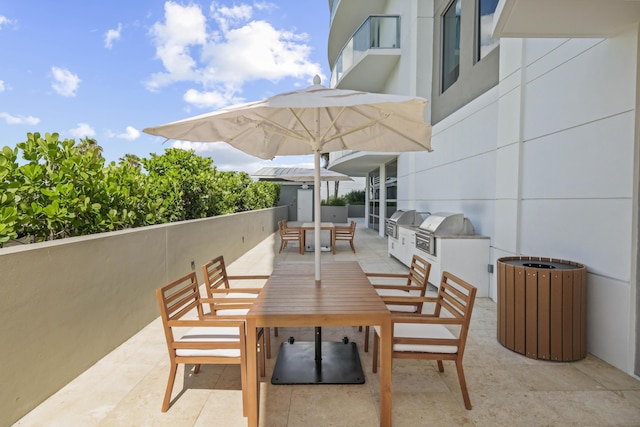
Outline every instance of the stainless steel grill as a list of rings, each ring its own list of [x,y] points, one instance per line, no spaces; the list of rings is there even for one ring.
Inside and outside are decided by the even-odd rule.
[[[390,237],[397,239],[398,237],[398,228],[400,225],[409,226],[417,226],[427,218],[430,213],[422,212],[418,212],[414,210],[397,210],[392,216],[385,221],[385,234]]]
[[[475,230],[469,219],[464,217],[463,213],[456,213],[440,212],[438,213],[430,214],[420,225],[416,231],[416,235],[415,244],[416,248],[428,253],[428,254],[436,256],[436,246],[435,241],[436,237],[475,235]]]

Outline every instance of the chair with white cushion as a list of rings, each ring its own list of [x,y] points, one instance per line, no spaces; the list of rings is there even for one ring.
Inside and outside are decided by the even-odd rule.
[[[241,319],[218,316],[205,316],[203,306],[207,301],[201,298],[196,274],[192,272],[156,290],[170,361],[170,372],[161,411],[166,412],[170,405],[170,401],[177,370],[178,364],[195,364],[195,374],[199,372],[201,364],[240,364],[243,395],[243,406],[246,410],[246,359],[245,322]],[[189,328],[185,333],[181,333],[185,328]]]
[[[477,288],[448,272],[443,272],[437,297],[384,297],[383,299],[387,304],[408,303],[435,303],[433,312],[428,314],[414,314],[392,313],[392,357],[399,359],[419,359],[436,360],[439,372],[444,372],[443,360],[451,360],[455,362],[465,408],[469,410],[472,408],[467,387],[462,364],[468,331]],[[378,326],[374,328],[373,373],[377,371],[380,331]]]
[[[371,279],[373,278],[382,279],[388,282],[394,282],[401,278],[404,284],[392,283],[380,284],[375,282],[373,286],[381,297],[392,296],[418,296],[423,297],[426,293],[431,266],[429,262],[417,255],[413,255],[410,268],[407,274],[385,273],[366,273],[367,277]],[[419,302],[388,304],[387,307],[391,312],[414,313],[420,313],[422,309],[422,302],[418,301]],[[367,352],[369,347],[369,326],[365,327],[365,336],[364,351]]]
[[[227,316],[238,316],[245,320],[247,313],[263,287],[231,287],[230,282],[249,281],[257,281],[264,282],[271,276],[265,275],[242,275],[228,276],[223,256],[219,256],[202,265],[202,270],[204,278],[207,297],[213,301],[210,304],[211,314]],[[266,328],[258,333],[264,332],[266,349],[265,353],[267,358],[271,358],[270,328]],[[260,373],[264,377],[264,371]]]

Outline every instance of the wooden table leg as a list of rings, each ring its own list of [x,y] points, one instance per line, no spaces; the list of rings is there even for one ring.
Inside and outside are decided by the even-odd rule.
[[[257,333],[255,319],[247,317],[247,336],[246,343],[247,347],[246,356],[246,373],[247,381],[245,393],[246,397],[246,406],[243,411],[244,415],[248,418],[248,427],[258,427],[259,405],[259,393],[257,367]]]
[[[335,255],[336,251],[336,235],[335,228],[331,229],[331,238],[333,254]]]
[[[306,231],[305,229],[301,229],[301,235],[300,250],[300,254],[304,254],[305,249],[306,245]]]
[[[380,326],[380,415],[380,427],[391,427],[392,423],[392,328],[390,314]]]

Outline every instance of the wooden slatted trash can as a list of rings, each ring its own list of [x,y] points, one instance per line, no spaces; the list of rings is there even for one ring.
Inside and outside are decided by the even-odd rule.
[[[498,340],[503,346],[533,359],[544,359],[554,361],[574,361],[586,357],[586,289],[587,271],[584,265],[566,260],[532,257],[504,257],[497,260],[498,280],[497,328]]]

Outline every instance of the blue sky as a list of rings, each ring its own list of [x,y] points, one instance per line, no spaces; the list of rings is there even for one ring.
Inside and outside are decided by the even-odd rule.
[[[329,26],[329,9],[327,0],[227,1],[193,1],[125,0],[98,1],[82,0],[0,0],[0,146],[13,146],[26,139],[27,132],[58,132],[62,138],[80,139],[87,136],[97,140],[107,161],[116,161],[127,153],[148,157],[151,152],[159,153],[172,146],[195,149],[198,154],[211,157],[220,170],[241,170],[251,173],[263,166],[290,165],[312,167],[312,156],[280,157],[272,161],[265,161],[242,153],[223,143],[197,144],[168,141],[142,133],[143,128],[158,125],[214,110],[230,104],[258,100],[280,92],[310,85],[315,74],[319,74],[325,86],[329,79],[326,49]]]

